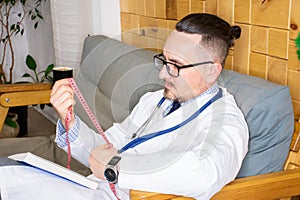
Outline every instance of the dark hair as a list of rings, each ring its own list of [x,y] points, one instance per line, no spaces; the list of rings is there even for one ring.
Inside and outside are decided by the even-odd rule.
[[[176,31],[183,32],[193,34],[198,34],[202,35],[202,39],[199,45],[203,45],[204,47],[208,47],[207,50],[211,49],[210,53],[212,57],[218,61],[224,66],[225,60],[228,54],[229,48],[234,45],[234,39],[239,39],[241,32],[240,26],[233,26],[231,27],[229,23],[215,15],[204,13],[194,13],[187,16],[180,20],[176,25]]]

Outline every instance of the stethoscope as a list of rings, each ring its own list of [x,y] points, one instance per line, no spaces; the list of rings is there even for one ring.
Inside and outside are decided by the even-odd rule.
[[[118,153],[121,153],[142,143],[146,141],[155,137],[163,135],[172,132],[185,125],[194,119],[203,111],[214,102],[223,96],[222,94],[222,90],[220,87],[218,93],[207,102],[201,107],[193,114],[187,119],[180,123],[170,128],[155,132],[139,137],[138,137],[145,129],[153,117],[154,115],[161,106],[165,100],[164,96],[160,101],[159,101],[154,110],[149,117],[136,132],[132,135],[132,139],[135,138],[135,139],[131,141],[120,149],[119,148]]]
[[[133,139],[140,136],[140,135],[145,129],[148,125],[151,120],[155,114],[162,105],[165,100],[165,97],[163,97],[158,103],[153,111],[146,121],[145,121],[135,133],[133,133],[131,139]]]

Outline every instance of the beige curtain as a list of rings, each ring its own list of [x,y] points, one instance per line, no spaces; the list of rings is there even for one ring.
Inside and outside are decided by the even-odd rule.
[[[52,18],[53,38],[54,42],[55,62],[56,66],[66,66],[74,68],[78,68],[80,63],[82,45],[84,37],[91,33],[92,29],[91,20],[91,0],[51,0],[50,5]]]
[[[83,41],[87,35],[100,34],[105,34],[111,36],[120,35],[120,18],[118,17],[120,12],[119,5],[119,0],[109,0],[111,1],[103,0],[50,0],[51,8],[54,44],[55,58],[56,66],[66,66],[74,68],[78,68],[80,64]]]

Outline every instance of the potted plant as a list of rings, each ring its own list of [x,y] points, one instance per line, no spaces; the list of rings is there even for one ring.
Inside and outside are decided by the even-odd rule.
[[[28,17],[33,21],[33,26],[35,30],[37,28],[40,20],[43,20],[43,17],[40,11],[41,0],[27,1],[29,0],[0,0],[0,32],[1,30],[0,37],[1,40],[0,45],[1,52],[0,61],[0,83],[13,83],[12,76],[13,78],[13,72],[15,65],[15,54],[14,47],[12,42],[14,37],[20,35],[24,35],[25,27],[23,23],[25,18]],[[4,73],[8,70],[8,74]]]
[[[33,23],[33,28],[37,30],[40,20],[44,20],[40,9],[41,4],[43,0],[0,0],[0,62],[0,84],[14,83],[13,78],[13,73],[15,66],[15,52],[14,48],[13,39],[17,36],[21,36],[24,34],[25,30],[24,20],[28,17]],[[7,116],[5,124],[13,128],[18,124],[15,124],[10,116]],[[26,124],[27,122],[27,107],[25,108],[15,108],[23,110],[24,116],[18,116],[18,121],[20,121],[20,118],[26,118]],[[13,107],[10,111],[15,111]],[[25,128],[27,133],[27,123]]]

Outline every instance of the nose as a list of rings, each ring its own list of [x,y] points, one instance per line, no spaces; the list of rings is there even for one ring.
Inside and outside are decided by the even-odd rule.
[[[168,73],[165,65],[163,65],[163,66],[159,73],[159,78],[162,80],[168,78],[169,78],[169,74]]]

